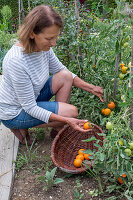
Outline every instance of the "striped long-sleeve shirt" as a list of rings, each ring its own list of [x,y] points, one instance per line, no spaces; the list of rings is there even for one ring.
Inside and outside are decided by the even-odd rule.
[[[48,123],[51,112],[38,106],[37,105],[36,100],[39,94],[45,83],[49,77],[49,73],[54,74],[62,70],[68,70],[58,59],[53,52],[52,48],[48,51],[44,51],[27,54],[23,52],[23,48],[19,46],[14,45],[7,53],[3,61],[2,69],[3,67],[2,81],[0,85],[0,119],[5,120],[12,119],[18,115],[21,111],[23,109],[30,115],[38,119]],[[76,75],[72,73],[73,79]]]

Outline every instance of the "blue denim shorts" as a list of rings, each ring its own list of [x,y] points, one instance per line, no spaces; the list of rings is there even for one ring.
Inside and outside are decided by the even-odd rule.
[[[49,78],[40,92],[40,93],[36,101],[38,106],[52,112],[53,113],[58,114],[58,102],[54,101],[49,101],[54,95],[52,89],[52,77],[54,76],[50,76]],[[23,110],[22,110],[18,116],[10,120],[1,120],[2,123],[7,127],[13,129],[20,129],[31,128],[38,125],[44,124],[44,122],[35,118],[28,114]]]

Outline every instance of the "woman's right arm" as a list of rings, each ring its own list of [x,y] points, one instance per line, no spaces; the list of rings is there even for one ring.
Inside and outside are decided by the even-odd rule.
[[[65,117],[52,113],[51,114],[49,118],[50,121],[56,121],[61,122],[65,124],[67,124],[73,128],[75,130],[77,130],[82,132],[86,132],[88,131],[83,129],[83,125],[86,121],[87,123],[87,120],[82,120],[75,118]]]

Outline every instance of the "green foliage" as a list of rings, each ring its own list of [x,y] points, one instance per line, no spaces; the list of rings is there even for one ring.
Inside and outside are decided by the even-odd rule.
[[[44,187],[43,188],[44,190],[48,190],[49,189],[55,185],[60,183],[65,181],[61,178],[55,178],[55,175],[57,168],[56,166],[55,168],[50,171],[51,172],[47,171],[45,175],[46,176],[40,176],[38,179],[42,182],[44,183]]]
[[[17,16],[16,15],[18,12],[18,10],[15,10],[15,7],[17,7],[13,5],[13,1],[10,1],[9,5],[8,2],[9,1],[3,2],[3,0],[2,1],[0,5],[0,11],[1,9],[0,15],[1,23],[0,21],[1,25],[1,30],[7,31],[9,32],[10,30],[10,32],[14,31],[14,26],[17,26],[15,25]],[[14,15],[15,12],[15,17]]]
[[[80,189],[81,189],[82,184],[80,183],[80,179],[78,178],[76,178],[76,185],[74,191],[74,196],[75,196],[74,200],[79,200],[83,199],[84,195],[84,193],[81,193]]]
[[[10,1],[11,0],[1,0],[0,7],[1,10],[2,8],[2,7],[7,5],[8,6],[11,8],[12,15],[16,17],[17,14],[18,16],[18,1],[14,0]]]
[[[2,73],[2,62],[4,58],[4,56],[5,56],[7,52],[10,48],[17,40],[17,34],[11,34],[7,32],[3,31],[0,31],[0,73]]]
[[[104,122],[105,124],[106,120],[110,120],[113,125],[113,129],[109,130],[107,135],[104,134],[103,136],[105,139],[102,147],[100,147],[99,142],[99,140],[96,140],[95,146],[99,149],[97,152],[88,150],[85,150],[93,156],[92,158],[94,161],[93,171],[93,175],[97,177],[99,173],[103,172],[104,174],[103,178],[104,178],[107,183],[107,190],[109,193],[114,192],[119,192],[120,188],[124,191],[120,194],[121,198],[127,195],[131,198],[133,194],[132,191],[133,187],[132,182],[133,184],[133,168],[132,170],[133,164],[132,166],[133,150],[130,156],[125,153],[125,149],[129,149],[130,147],[130,143],[132,140],[133,134],[130,128],[129,127],[129,110],[126,109],[128,108],[123,108],[122,110],[115,115],[111,116],[107,119],[105,117]],[[124,185],[120,185],[117,181],[120,176],[124,181]],[[126,177],[122,177],[123,174],[126,174]]]
[[[7,52],[6,50],[0,50],[0,74],[2,74],[2,62],[4,58],[4,57]]]
[[[7,5],[5,6],[3,6],[2,10],[1,8],[1,13],[2,17],[6,19],[7,20],[11,18],[12,14],[10,7]]]
[[[0,46],[1,50],[9,50],[10,48],[17,40],[18,39],[17,34],[15,34],[5,33],[4,31],[0,31]]]
[[[0,8],[1,10],[3,6],[9,6],[11,10],[12,16],[12,18],[8,21],[9,25],[9,27],[8,31],[13,32],[11,31],[16,31],[18,27],[18,22],[19,12],[19,8],[18,4],[19,5],[18,1],[14,0],[1,0],[0,3]],[[28,12],[28,2],[27,0],[23,0],[24,10],[24,14],[25,16]],[[1,12],[0,14],[0,18],[2,18]]]
[[[10,17],[11,19],[12,13],[10,7],[6,5],[7,6],[2,6],[4,7],[0,10],[2,17],[2,22],[0,23],[0,27],[1,31],[7,31],[8,29],[9,23]]]
[[[38,155],[37,157],[37,151],[38,147],[33,150],[34,140],[31,146],[30,147],[27,145],[27,141],[25,139],[26,145],[26,147],[27,151],[23,153],[25,154],[19,153],[18,152],[17,160],[15,164],[17,170],[19,170],[25,165],[30,166],[32,163],[33,162],[37,159]]]
[[[92,197],[97,197],[99,192],[97,189],[93,189],[95,190],[90,190],[89,193]]]

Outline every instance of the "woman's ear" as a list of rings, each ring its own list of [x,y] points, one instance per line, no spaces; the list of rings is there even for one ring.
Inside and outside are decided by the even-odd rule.
[[[30,35],[30,38],[33,39],[35,38],[35,35],[33,31]]]

